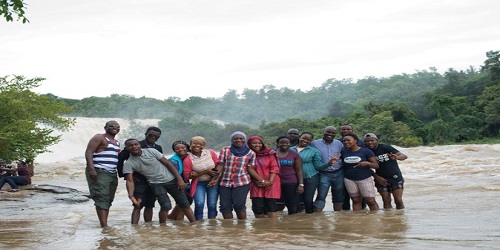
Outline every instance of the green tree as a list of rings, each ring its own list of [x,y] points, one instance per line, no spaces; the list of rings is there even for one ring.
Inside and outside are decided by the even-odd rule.
[[[500,51],[488,51],[486,54],[487,58],[484,63],[484,67],[483,65],[481,70],[489,72],[492,83],[497,84],[499,83],[500,79]]]
[[[49,97],[37,94],[30,90],[39,86],[41,81],[46,80],[43,78],[38,78],[28,79],[23,76],[7,76],[0,78],[0,118],[0,157],[8,160],[25,159],[32,162],[37,155],[50,151],[46,148],[60,141],[62,135],[53,135],[54,128],[63,131],[70,128],[75,123],[74,119],[61,117],[72,110],[63,103],[55,101]]]
[[[474,108],[471,103],[467,103],[466,97],[461,96],[439,95],[433,95],[428,106],[430,110],[434,111],[438,118],[451,121],[457,116],[461,115],[465,115],[474,114],[475,112]]]
[[[484,115],[483,119],[485,120],[487,126],[486,130],[486,134],[496,136],[500,133],[500,84],[492,86],[486,87],[483,93],[479,97],[477,102],[479,107],[483,109]]]
[[[25,16],[26,3],[22,0],[0,0],[0,15],[2,15],[5,19],[5,20],[9,22],[13,21],[16,16],[18,21],[21,20],[23,24],[24,23],[29,22],[29,21]]]
[[[372,132],[378,135],[381,142],[386,143],[392,144],[400,146],[417,146],[422,144],[422,139],[416,136],[414,132],[408,125],[401,121],[395,121],[392,112],[388,110],[366,117],[356,119],[357,135],[361,138],[363,134],[368,132]]]
[[[453,141],[456,137],[456,135],[453,130],[450,124],[446,122],[441,119],[437,119],[426,125],[428,133],[427,136],[426,141],[431,142],[439,144],[444,144]]]
[[[188,141],[193,135],[191,132],[192,123],[185,120],[172,117],[167,117],[158,122],[158,126],[162,131],[162,135],[159,140],[159,143],[163,145],[167,145],[165,152],[170,152],[170,145],[174,142],[178,140]]]
[[[485,123],[484,121],[474,116],[466,115],[458,115],[454,120],[452,124],[456,135],[455,141],[458,142],[477,139],[482,138],[481,133],[480,133]]]

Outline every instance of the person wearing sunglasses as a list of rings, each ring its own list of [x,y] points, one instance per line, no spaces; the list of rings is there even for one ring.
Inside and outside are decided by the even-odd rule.
[[[145,222],[151,222],[153,215],[153,209],[155,205],[156,198],[146,178],[142,175],[134,171],[133,176],[135,187],[134,192],[134,196],[137,200],[142,199],[140,206],[133,205],[133,209],[131,217],[131,224],[137,224],[140,219],[140,214],[143,207],[144,207],[144,211],[143,216]],[[139,142],[142,149],[149,148],[153,148],[157,150],[161,153],[163,153],[162,145],[155,144],[161,135],[161,130],[157,127],[149,127],[146,131],[145,135],[145,139]],[[130,156],[130,152],[125,148],[119,155],[118,168],[118,172],[120,177],[125,177],[123,173],[123,167],[124,163]]]

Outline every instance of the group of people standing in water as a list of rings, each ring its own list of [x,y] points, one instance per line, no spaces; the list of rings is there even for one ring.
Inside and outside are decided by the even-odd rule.
[[[155,200],[160,204],[159,220],[162,224],[168,219],[181,220],[186,216],[191,222],[203,219],[206,203],[208,220],[216,218],[219,211],[224,219],[247,219],[246,204],[249,192],[255,218],[277,217],[277,212],[286,208],[288,214],[321,212],[325,207],[329,189],[331,191],[333,211],[341,211],[352,199],[352,210],[357,211],[362,210],[363,199],[371,210],[378,210],[378,205],[375,199],[375,186],[381,195],[385,208],[391,208],[393,195],[397,210],[404,208],[402,197],[404,180],[396,161],[408,158],[392,146],[378,143],[378,137],[372,133],[365,134],[361,140],[353,133],[351,125],[342,125],[340,129],[341,139],[335,139],[337,129],[330,125],[323,130],[323,138],[314,140],[314,134],[307,132],[299,133],[298,129],[290,129],[287,134],[276,138],[276,147],[269,147],[260,136],[248,136],[239,130],[230,135],[230,145],[223,147],[219,152],[206,148],[206,139],[200,136],[193,136],[189,142],[177,141],[172,144],[173,155],[168,159],[163,154],[162,147],[156,143],[162,131],[156,127],[147,128],[144,140],[127,139],[123,151],[119,147],[119,143],[114,138],[120,129],[118,123],[111,121],[105,124],[105,134],[97,134],[90,140],[85,154],[87,162],[87,180],[91,196],[95,203],[97,214],[102,227],[107,226],[107,217],[116,189],[118,175],[125,178],[128,195],[133,205],[131,224],[138,224],[142,207],[145,222],[152,221]],[[176,201],[173,210],[169,195]],[[194,212],[190,207],[194,202]]]

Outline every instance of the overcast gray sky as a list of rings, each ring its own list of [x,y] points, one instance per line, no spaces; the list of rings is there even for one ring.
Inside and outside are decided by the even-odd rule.
[[[0,22],[0,76],[13,74],[47,78],[37,90],[40,93],[52,93],[58,96],[79,99],[91,96],[108,96],[113,93],[164,99],[173,96],[185,99],[191,96],[210,97],[221,97],[230,89],[241,91],[245,88],[258,89],[265,85],[305,90],[318,86],[330,78],[363,78],[367,76],[388,77],[394,74],[409,73],[435,66],[441,74],[449,68],[466,69],[470,66],[479,67],[486,59],[485,52],[500,49],[500,1],[492,0],[348,0],[210,0],[27,0],[29,24]]]

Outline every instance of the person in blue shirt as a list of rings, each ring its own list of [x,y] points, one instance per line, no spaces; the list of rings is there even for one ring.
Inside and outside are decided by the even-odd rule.
[[[337,133],[337,129],[332,126],[327,126],[323,132],[323,138],[312,141],[311,145],[320,151],[323,162],[328,162],[332,157],[336,156],[339,158],[337,162],[325,169],[319,171],[320,181],[318,187],[318,193],[315,201],[314,202],[315,212],[320,212],[324,209],[326,202],[326,198],[331,186],[332,202],[334,211],[341,211],[344,200],[345,193],[344,182],[344,175],[342,166],[342,162],[340,159],[340,153],[343,147],[342,141],[334,139]]]

